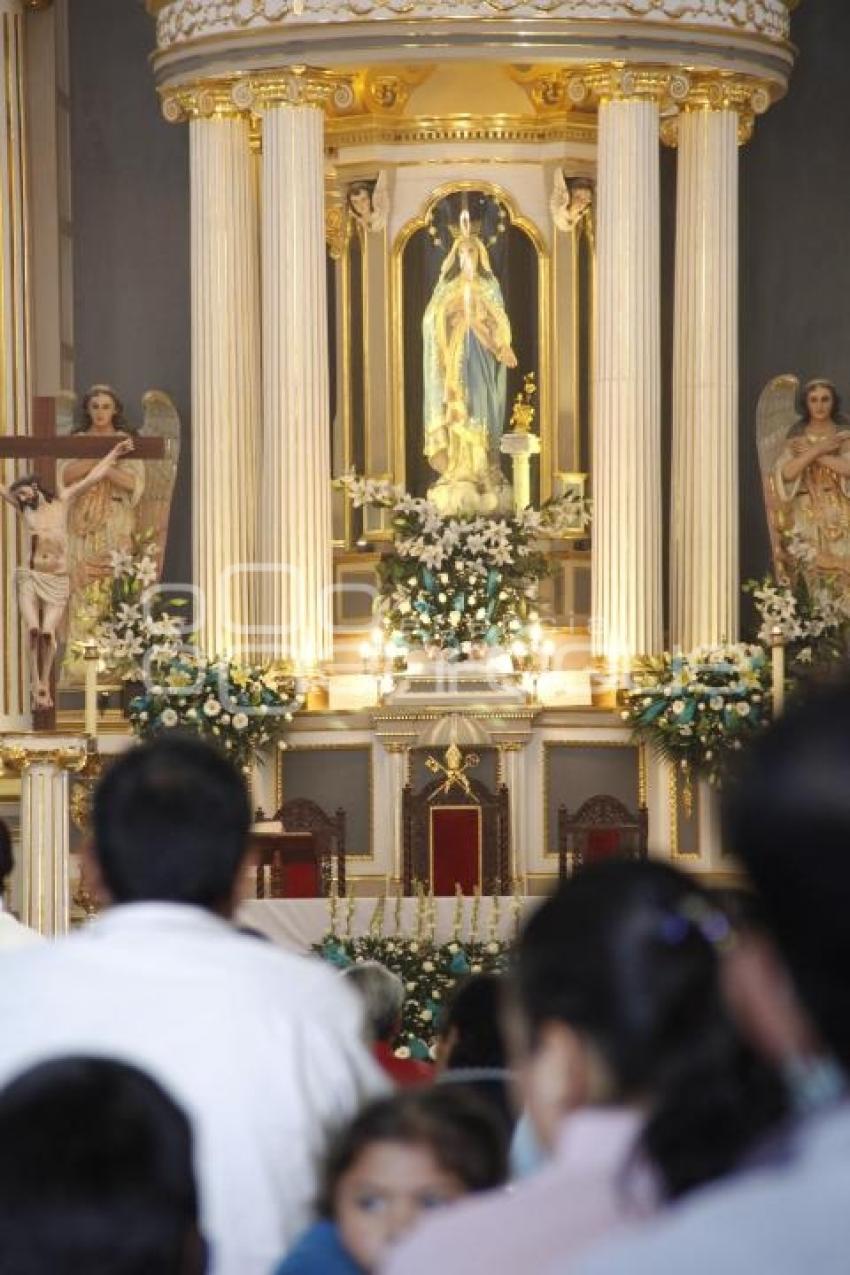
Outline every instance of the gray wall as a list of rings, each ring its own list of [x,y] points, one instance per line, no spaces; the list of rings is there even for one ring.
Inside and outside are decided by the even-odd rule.
[[[761,574],[768,568],[770,556],[755,446],[755,408],[760,390],[774,375],[792,371],[805,380],[818,374],[832,378],[846,395],[850,395],[850,78],[846,72],[850,48],[850,5],[844,0],[806,0],[792,18],[792,35],[801,55],[788,97],[757,124],[754,140],[742,151],[741,471],[742,577]]]
[[[110,379],[135,404],[146,387],[157,386],[171,392],[187,425],[190,406],[188,148],[187,128],[166,125],[160,117],[147,62],[154,29],[139,0],[71,0],[77,388],[95,379]],[[789,97],[757,124],[755,140],[742,150],[741,475],[742,571],[744,578],[767,570],[769,555],[754,440],[755,403],[766,381],[784,371],[832,376],[850,396],[850,81],[845,69],[850,43],[850,5],[840,0],[807,0],[794,15],[793,35],[802,52]],[[188,579],[190,567],[189,455],[184,452],[167,564],[170,579]],[[672,236],[675,207],[675,158],[663,156],[664,292],[665,349],[669,360],[672,288]],[[665,412],[665,440],[669,440],[669,395]]]
[[[155,29],[140,0],[72,0],[69,6],[72,109],[72,200],[74,224],[76,388],[79,394],[93,381],[109,381],[122,394],[132,417],[139,421],[141,396],[147,388],[161,388],[173,397],[184,425],[184,448],[174,503],[166,566],[166,577],[177,582],[191,578],[189,449],[190,389],[189,193],[187,128],[167,125],[161,117],[148,63]]]

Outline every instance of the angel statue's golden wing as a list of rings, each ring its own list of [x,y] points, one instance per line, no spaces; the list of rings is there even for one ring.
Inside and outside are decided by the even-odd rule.
[[[783,549],[782,533],[785,528],[785,510],[776,488],[775,470],[791,429],[799,419],[798,405],[800,388],[798,379],[789,373],[773,379],[762,392],[758,401],[756,417],[756,438],[775,573],[778,580],[788,577],[788,566]]]
[[[137,527],[141,533],[151,533],[157,545],[157,563],[161,574],[168,532],[171,503],[181,446],[181,428],[179,415],[170,397],[162,391],[150,390],[142,397],[143,424],[140,432],[142,436],[163,438],[165,445],[165,457],[161,460],[146,462],[144,491],[138,508]]]

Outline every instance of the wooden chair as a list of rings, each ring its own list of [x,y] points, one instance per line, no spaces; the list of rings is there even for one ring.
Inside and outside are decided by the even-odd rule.
[[[646,858],[648,849],[648,814],[646,808],[641,806],[635,815],[621,802],[612,796],[600,794],[587,799],[571,817],[564,804],[558,806],[558,843],[559,877],[564,879],[583,866],[610,858]]]
[[[346,891],[346,822],[344,809],[338,808],[331,817],[316,803],[308,799],[296,798],[285,802],[272,819],[282,826],[283,834],[255,834],[254,845],[258,858],[257,897],[266,897],[265,882],[268,876],[270,887],[269,897],[327,897],[331,891],[335,865],[337,887],[340,894]],[[262,871],[266,866],[269,870],[268,875]]]
[[[408,895],[413,893],[417,883],[434,889],[435,894],[452,895],[457,882],[469,894],[478,885],[484,893],[510,893],[510,818],[508,789],[502,784],[494,793],[476,779],[469,777],[470,793],[456,788],[447,793],[440,792],[444,781],[440,776],[415,793],[409,784],[403,789],[402,812],[403,834],[403,890]]]

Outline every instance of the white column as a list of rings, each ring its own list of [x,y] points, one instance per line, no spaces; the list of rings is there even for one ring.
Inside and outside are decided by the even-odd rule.
[[[593,650],[611,663],[660,650],[663,644],[661,549],[659,182],[659,109],[654,101],[630,99],[603,101],[599,110],[597,252],[598,294],[594,329],[595,345],[593,456]]]
[[[526,813],[530,804],[527,783],[526,753],[523,745],[513,743],[503,747],[504,767],[504,782],[509,791],[510,813],[510,854],[509,871],[512,883],[520,879],[526,892],[528,878]]]
[[[59,935],[67,932],[69,924],[69,776],[65,769],[49,761],[38,761],[23,769],[21,779],[21,920],[45,935]]]
[[[260,507],[261,609],[268,655],[292,661],[297,671],[310,672],[332,656],[331,581],[330,447],[322,112],[317,106],[280,104],[269,108],[263,119],[262,197],[263,308],[263,424],[262,493]]]
[[[738,638],[739,610],[738,441],[738,116],[734,110],[701,109],[683,112],[678,125],[678,173],[673,411],[671,544],[671,643],[684,648]]]
[[[192,119],[190,134],[192,247],[193,543],[194,580],[200,595],[197,601],[199,642],[209,656],[253,649],[249,628],[254,624],[257,479],[260,400],[259,275],[259,233],[256,183],[247,122],[241,119]]]
[[[388,893],[397,889],[403,875],[403,790],[408,780],[409,750],[405,744],[388,745],[389,777],[389,822],[391,833],[389,840],[391,848],[390,853],[387,857],[387,879]]]
[[[23,435],[29,433],[30,391],[28,303],[27,201],[25,154],[24,68],[22,38],[22,7],[18,0],[0,0],[0,109],[4,121],[0,131],[0,360],[1,433]],[[18,729],[29,723],[29,702],[25,652],[13,576],[22,551],[20,525],[15,513],[4,502],[0,511],[0,729]],[[0,482],[9,483],[17,474],[13,462],[0,461]]]

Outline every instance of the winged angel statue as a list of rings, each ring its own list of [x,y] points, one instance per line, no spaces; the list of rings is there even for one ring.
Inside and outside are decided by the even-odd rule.
[[[850,592],[850,423],[841,412],[838,392],[830,380],[813,379],[801,390],[796,376],[784,375],[772,380],[760,396],[757,411],[757,441],[776,576],[785,581],[802,577],[812,590],[820,590],[825,586],[846,598]]]
[[[348,205],[352,216],[365,232],[378,232],[386,227],[390,209],[387,172],[381,169],[375,181],[360,180],[351,184],[348,189]]]
[[[57,401],[57,432],[61,434],[81,433],[163,439],[164,458],[144,461],[130,456],[115,465],[108,476],[88,489],[75,504],[69,520],[69,570],[71,591],[63,675],[65,683],[77,681],[81,673],[77,644],[86,638],[111,605],[114,553],[130,551],[135,537],[143,536],[157,565],[157,578],[162,571],[173,492],[181,446],[181,424],[175,405],[167,394],[156,389],[146,392],[142,401],[143,422],[140,428],[125,420],[123,403],[111,386],[95,385],[84,396],[79,411],[73,394],[62,395]],[[62,460],[56,477],[63,487],[84,478],[95,462],[88,460]]]
[[[566,233],[574,232],[582,222],[590,223],[594,196],[593,184],[588,178],[578,177],[568,180],[560,166],[555,169],[553,177],[553,186],[550,198],[550,209],[554,224],[560,230]]]

